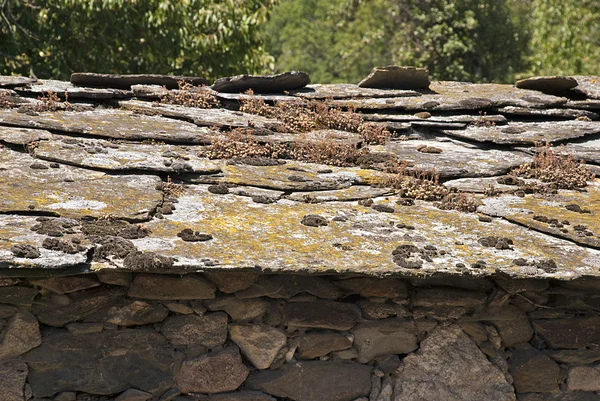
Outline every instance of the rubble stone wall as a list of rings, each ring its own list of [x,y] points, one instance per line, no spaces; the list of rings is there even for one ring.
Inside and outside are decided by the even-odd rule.
[[[173,275],[116,272],[45,278],[0,278],[0,401],[52,400],[57,401],[89,400],[145,401],[150,400],[266,401],[283,400],[306,401],[510,401],[588,401],[600,399],[600,311],[599,280],[558,281],[535,279],[449,277],[409,279],[332,276],[258,274],[253,271]]]

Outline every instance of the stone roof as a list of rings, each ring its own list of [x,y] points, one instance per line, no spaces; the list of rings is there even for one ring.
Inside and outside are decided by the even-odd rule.
[[[415,89],[406,78],[398,88],[378,78],[376,88],[348,84],[310,85],[307,74],[292,72],[273,77],[235,77],[219,80],[214,88],[183,85],[173,90],[173,79],[155,75],[121,76],[74,74],[74,83],[16,77],[0,78],[0,275],[33,276],[116,270],[174,273],[226,269],[255,269],[260,271],[410,276],[453,275],[484,276],[501,272],[515,277],[547,277],[562,279],[600,275],[600,181],[592,176],[600,167],[600,77],[539,77],[513,85],[433,82],[424,90],[422,74]],[[257,87],[261,93],[242,92]]]

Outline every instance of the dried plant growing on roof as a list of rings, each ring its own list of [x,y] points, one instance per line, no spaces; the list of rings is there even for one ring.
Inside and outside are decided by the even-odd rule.
[[[160,98],[160,103],[182,105],[189,107],[204,108],[216,108],[220,106],[220,103],[216,97],[205,87],[194,87],[191,83],[181,80],[183,81],[178,81],[179,90],[173,91],[169,90],[166,95]]]

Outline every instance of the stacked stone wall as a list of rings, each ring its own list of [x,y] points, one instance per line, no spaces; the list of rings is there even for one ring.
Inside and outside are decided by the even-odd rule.
[[[448,277],[412,279],[300,275],[266,275],[250,271],[176,275],[113,272],[62,277],[30,278],[0,278],[0,401],[109,401],[197,401],[397,401],[456,400],[583,401],[600,400],[600,294],[600,281],[581,279],[571,282],[535,279]]]

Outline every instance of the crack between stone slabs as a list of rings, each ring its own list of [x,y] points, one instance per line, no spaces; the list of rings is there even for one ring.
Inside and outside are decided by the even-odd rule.
[[[34,211],[36,210],[28,211],[23,211],[16,210],[12,211],[0,211],[0,215],[10,215],[27,216],[50,217],[57,218],[61,218],[60,214],[56,213],[57,212],[43,211]]]
[[[492,215],[481,212],[481,213],[494,218],[501,218],[511,223],[528,229],[529,230],[552,237],[558,239],[570,242],[571,243],[580,247],[596,250],[600,250],[600,247],[598,247],[591,245],[575,241],[573,239],[563,236],[538,229],[527,225],[523,223],[518,222],[505,217]]]
[[[15,267],[9,262],[0,262],[0,277],[13,277],[17,278],[36,277],[46,277],[69,276],[94,273],[91,269],[91,266],[85,263],[82,263],[68,267],[62,268],[45,269],[40,268]]]

